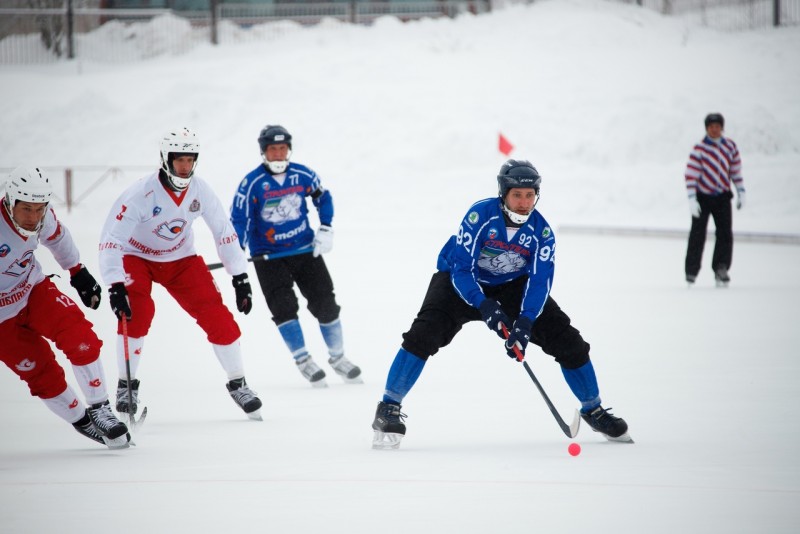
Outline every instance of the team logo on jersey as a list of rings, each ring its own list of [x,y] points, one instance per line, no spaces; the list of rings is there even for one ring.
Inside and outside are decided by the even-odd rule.
[[[27,357],[15,365],[16,369],[21,372],[30,372],[36,367],[36,363],[31,361]]]
[[[161,211],[162,210],[161,207],[157,206],[153,208],[152,216],[157,216]]]
[[[302,196],[295,194],[292,194],[284,196],[270,199],[265,202],[261,211],[261,217],[263,221],[275,224],[279,224],[300,219],[302,216]]]
[[[20,259],[15,260],[3,273],[6,274],[17,277],[25,273],[28,269],[30,265],[33,260],[33,250],[27,250]]]
[[[174,219],[174,220],[160,224],[154,232],[157,236],[170,241],[175,240],[183,231],[188,221],[181,219]]]
[[[494,239],[497,237],[498,233],[496,229],[494,228],[490,228],[488,232],[488,238],[490,239]]]
[[[194,199],[191,204],[189,208],[190,213],[191,212],[196,212],[200,210],[200,202],[196,199]]]
[[[551,236],[552,233],[550,227],[545,227],[542,232],[542,236],[543,238],[547,238]]]
[[[502,275],[520,271],[527,265],[527,261],[520,253],[510,250],[503,250],[502,248],[488,247],[484,247],[481,251],[478,262],[478,267],[491,273],[497,275]]]
[[[0,258],[7,256],[11,249],[10,248],[7,244],[3,244],[0,248]]]
[[[476,224],[479,220],[479,216],[477,212],[474,211],[470,213],[469,214],[467,218],[468,222],[472,224]]]
[[[244,178],[240,184],[240,187],[244,187],[246,186],[248,182],[247,178]]]
[[[271,188],[271,185],[267,182],[266,181],[262,183],[262,187],[265,192]]]

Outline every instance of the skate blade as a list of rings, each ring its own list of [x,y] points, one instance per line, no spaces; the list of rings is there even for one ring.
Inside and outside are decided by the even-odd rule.
[[[628,443],[632,444],[635,443],[627,432],[617,437],[613,437],[603,434],[608,441],[624,443]]]
[[[372,448],[378,450],[388,450],[399,449],[401,441],[404,436],[403,434],[393,433],[386,433],[376,430],[374,433]]]
[[[132,445],[136,445],[131,440],[130,432],[126,434],[113,439],[108,438],[104,436],[102,438],[105,444],[108,448],[113,450],[129,448]]]
[[[342,377],[343,381],[347,384],[364,384],[363,380],[360,375],[353,378],[348,378],[345,376]]]
[[[260,411],[260,409],[259,409],[252,412],[246,414],[247,416],[250,420],[259,421],[263,421]]]
[[[143,424],[146,418],[147,414],[147,407],[144,407],[138,420],[135,415],[126,413],[122,413],[120,418],[128,427],[130,432],[134,432],[138,431]]]
[[[719,288],[726,288],[729,286],[729,282],[717,281],[716,282],[716,287]]]
[[[326,388],[329,386],[324,378],[313,382],[311,382],[312,387],[317,388]]]

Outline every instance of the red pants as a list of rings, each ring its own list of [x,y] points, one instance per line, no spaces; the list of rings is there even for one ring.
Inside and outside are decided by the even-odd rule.
[[[97,361],[103,343],[93,331],[92,326],[74,301],[62,293],[47,277],[31,290],[26,307],[15,317],[0,323],[0,359],[27,384],[32,395],[45,399],[56,397],[66,389],[67,385],[63,368],[57,363],[55,355],[45,338],[52,340],[58,349],[64,353],[72,364],[80,366]]]
[[[127,326],[129,336],[135,338],[144,337],[149,331],[155,312],[155,304],[151,296],[153,282],[160,284],[197,323],[206,332],[208,341],[214,344],[228,345],[239,339],[241,332],[231,313],[224,304],[220,293],[210,272],[200,256],[193,256],[170,262],[155,262],[132,256],[124,256],[123,262],[128,282],[126,286],[128,292],[132,316]],[[121,321],[118,326],[118,334],[122,334]]]

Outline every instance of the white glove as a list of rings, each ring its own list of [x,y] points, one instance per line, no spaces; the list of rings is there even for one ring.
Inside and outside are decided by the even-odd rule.
[[[313,256],[317,257],[322,254],[330,252],[332,250],[333,242],[333,229],[329,226],[321,225],[316,234],[313,243],[314,248],[313,251]]]
[[[695,195],[693,195],[688,197],[690,211],[693,218],[699,218],[701,213],[701,207]]]
[[[737,200],[736,204],[737,210],[741,210],[744,207],[745,203],[745,198],[746,198],[744,190],[738,190],[737,195]]]

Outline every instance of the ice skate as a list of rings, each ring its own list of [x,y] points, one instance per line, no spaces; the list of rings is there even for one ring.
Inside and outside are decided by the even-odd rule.
[[[131,380],[130,384],[132,407],[129,407],[128,388],[128,380],[119,379],[116,397],[116,411],[121,414],[129,414],[133,415],[137,413],[138,407],[138,392],[140,383],[138,379]]]
[[[262,406],[262,401],[257,397],[257,393],[250,389],[243,378],[232,380],[226,385],[227,390],[234,401],[247,415],[249,419],[260,421],[262,420],[260,409]]]
[[[327,387],[327,383],[325,380],[326,373],[315,363],[310,355],[306,355],[296,360],[296,364],[303,377],[309,381],[313,387],[322,388]]]
[[[686,277],[685,277],[687,284],[690,288],[695,284],[697,277],[697,275],[691,274],[686,274]]]
[[[330,358],[328,362],[334,370],[346,383],[355,384],[359,384],[363,383],[363,379],[361,377],[361,371],[359,367],[355,365],[344,356],[342,355],[335,358]]]
[[[138,410],[138,393],[140,383],[138,379],[131,380],[130,394],[132,403],[129,403],[129,395],[128,397],[129,388],[127,380],[119,379],[116,397],[116,411],[121,415],[121,419],[126,423],[131,431],[136,431],[143,423],[147,415],[147,407],[143,409],[141,415],[137,420],[135,416]]]
[[[715,281],[717,287],[728,287],[730,280],[728,273],[727,266],[722,265],[718,267],[715,271]]]
[[[603,408],[600,406],[588,413],[581,413],[581,417],[594,431],[602,434],[610,441],[633,443],[632,439],[628,433],[628,425],[624,420],[615,416],[610,413],[611,408],[607,409]]]
[[[380,401],[377,406],[375,418],[372,424],[374,432],[372,449],[398,449],[406,431],[406,426],[403,421],[407,416],[401,412],[401,406],[396,404],[391,404]]]
[[[119,421],[112,411],[109,401],[107,399],[105,402],[92,405],[87,410],[92,422],[100,434],[112,440],[121,436],[128,432],[128,428],[123,422]]]
[[[84,415],[80,420],[73,424],[73,427],[82,435],[98,443],[105,445],[111,449],[118,449],[127,448],[131,445],[130,438],[130,434],[126,433],[116,438],[112,439],[102,435],[100,433],[93,423],[87,410]]]

